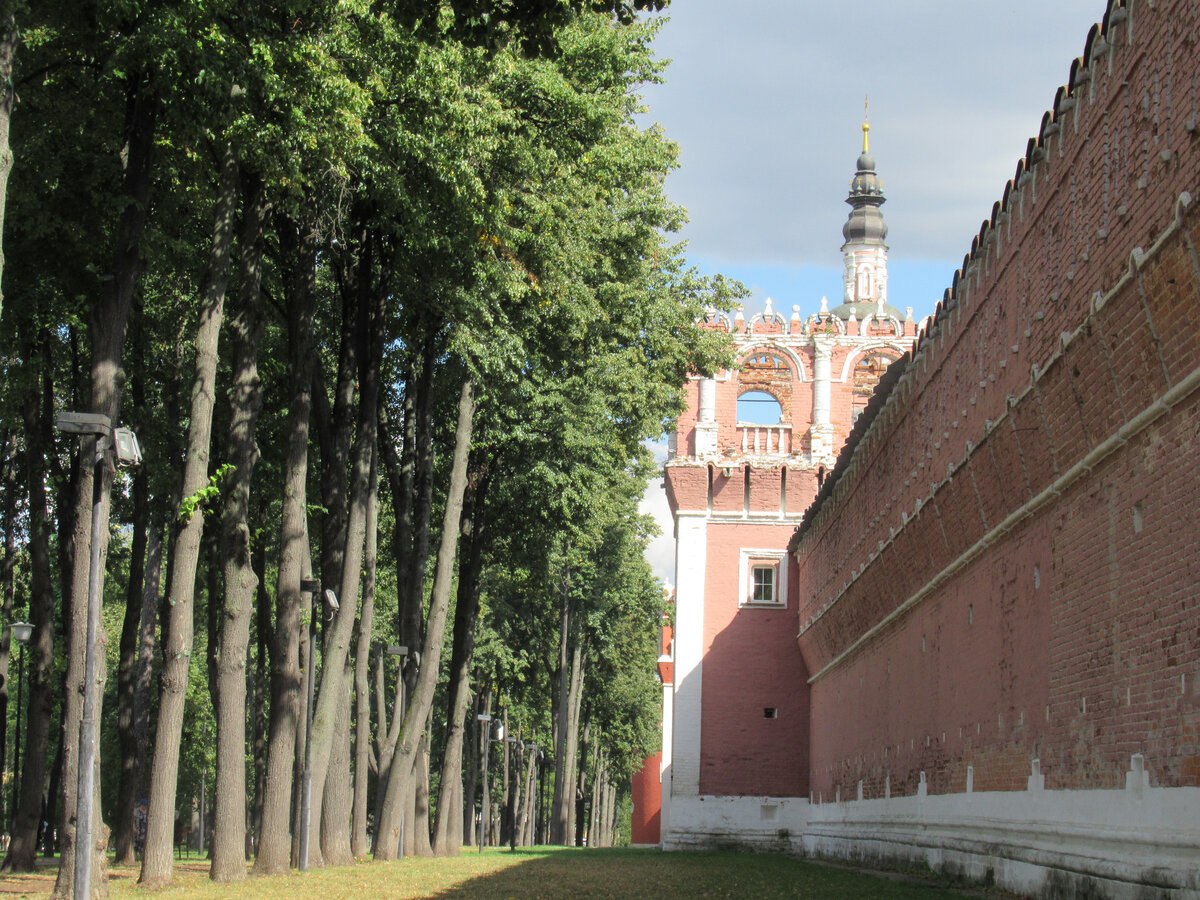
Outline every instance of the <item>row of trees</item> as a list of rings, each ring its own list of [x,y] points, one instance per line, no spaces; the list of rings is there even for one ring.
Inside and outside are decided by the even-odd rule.
[[[299,860],[302,814],[310,819],[309,864],[338,864],[408,852],[455,853],[473,832],[479,742],[468,738],[479,714],[505,719],[517,742],[504,744],[506,836],[532,841],[537,760],[552,768],[548,840],[612,840],[616,794],[651,743],[657,716],[653,661],[662,597],[641,556],[651,526],[636,510],[650,467],[642,444],[678,411],[682,380],[722,361],[717,335],[695,327],[704,304],[724,304],[729,286],[697,277],[665,235],[682,220],[661,189],[676,152],[658,131],[635,123],[637,85],[659,77],[650,46],[656,26],[634,12],[662,1],[292,0],[288,2],[95,0],[0,6],[0,56],[14,90],[0,108],[0,175],[12,164],[4,237],[0,485],[2,615],[31,620],[23,766],[6,869],[33,867],[43,817],[56,828],[62,858],[57,893],[71,891],[82,695],[94,690],[107,711],[97,783],[117,860],[132,861],[136,800],[149,793],[142,883],[169,881],[177,818],[197,792],[196,774],[215,770],[212,878],[283,872]],[[105,678],[82,683],[92,496],[114,526],[104,535],[106,611],[115,643]],[[65,440],[52,426],[61,410],[96,411],[137,430],[147,462],[128,476],[105,466],[93,486],[95,439]],[[109,835],[97,813],[96,866],[103,868]],[[7,629],[0,641],[0,675],[12,659]],[[12,113],[12,156],[2,143]]]

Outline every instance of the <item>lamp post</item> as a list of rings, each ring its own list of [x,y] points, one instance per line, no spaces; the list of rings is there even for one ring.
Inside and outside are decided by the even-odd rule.
[[[95,688],[98,666],[96,647],[100,624],[102,566],[100,557],[102,537],[107,526],[103,512],[104,501],[110,487],[114,464],[119,467],[135,467],[141,463],[142,457],[136,436],[128,429],[112,427],[110,417],[97,413],[63,413],[58,416],[54,427],[65,433],[94,436],[94,463],[86,634],[85,645],[83,706],[79,735],[77,796],[73,891],[74,900],[89,900],[91,879],[94,772],[98,739]]]
[[[21,723],[25,646],[32,637],[33,625],[26,622],[14,622],[9,626],[11,637],[20,644],[18,675],[17,710],[15,730],[12,811],[15,831],[15,818],[19,803],[20,781]]]
[[[311,744],[313,724],[315,681],[314,677],[316,628],[318,605],[313,603],[310,610],[308,657],[306,668],[306,729],[304,762],[302,783],[299,852],[299,867],[301,871],[308,871],[311,830],[311,799],[312,793]],[[327,606],[330,612],[336,612],[340,607],[335,593],[330,589],[325,589],[323,596],[323,607]],[[320,593],[320,582],[313,580],[301,580],[301,592],[313,595]]]

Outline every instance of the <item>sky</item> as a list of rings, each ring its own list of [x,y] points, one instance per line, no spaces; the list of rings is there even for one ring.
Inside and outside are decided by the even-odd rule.
[[[850,209],[844,202],[861,146],[864,98],[869,95],[870,148],[887,198],[889,302],[902,310],[911,306],[918,321],[933,310],[1015,168],[1085,42],[1089,27],[1104,16],[1105,0],[855,0],[850,4],[807,0],[673,0],[655,44],[659,58],[672,60],[662,84],[645,87],[643,124],[658,123],[680,147],[680,166],[667,180],[668,195],[688,210],[688,258],[703,271],[736,277],[750,289],[746,316],[761,310],[768,295],[785,314],[798,304],[804,317],[818,310],[823,295],[836,305],[841,292],[841,228]],[[674,582],[673,537],[660,481],[650,487],[642,508],[656,515],[664,532],[647,553],[657,575]]]

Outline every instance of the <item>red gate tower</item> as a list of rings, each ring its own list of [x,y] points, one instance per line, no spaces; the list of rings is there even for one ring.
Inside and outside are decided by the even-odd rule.
[[[843,230],[844,301],[831,310],[823,297],[818,312],[804,318],[797,304],[786,319],[767,298],[764,311],[750,317],[713,312],[706,318],[710,328],[728,331],[738,366],[688,383],[688,408],[680,418],[666,467],[666,484],[676,535],[676,613],[673,696],[663,712],[673,720],[665,728],[662,835],[665,848],[743,839],[759,844],[769,836],[803,831],[808,788],[808,676],[797,646],[796,564],[785,548],[886,367],[910,348],[917,329],[910,310],[904,314],[887,303],[887,229],[880,208],[885,200],[869,149],[865,122],[863,145],[847,201],[852,208]]]

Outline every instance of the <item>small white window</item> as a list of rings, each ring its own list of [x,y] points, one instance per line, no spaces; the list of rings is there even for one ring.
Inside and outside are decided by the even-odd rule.
[[[787,560],[786,550],[743,548],[740,554],[739,576],[740,592],[738,606],[785,606],[787,594],[786,572]]]
[[[776,569],[775,565],[755,565],[752,571],[753,582],[751,596],[752,601],[756,603],[772,603],[777,602],[775,593]]]

